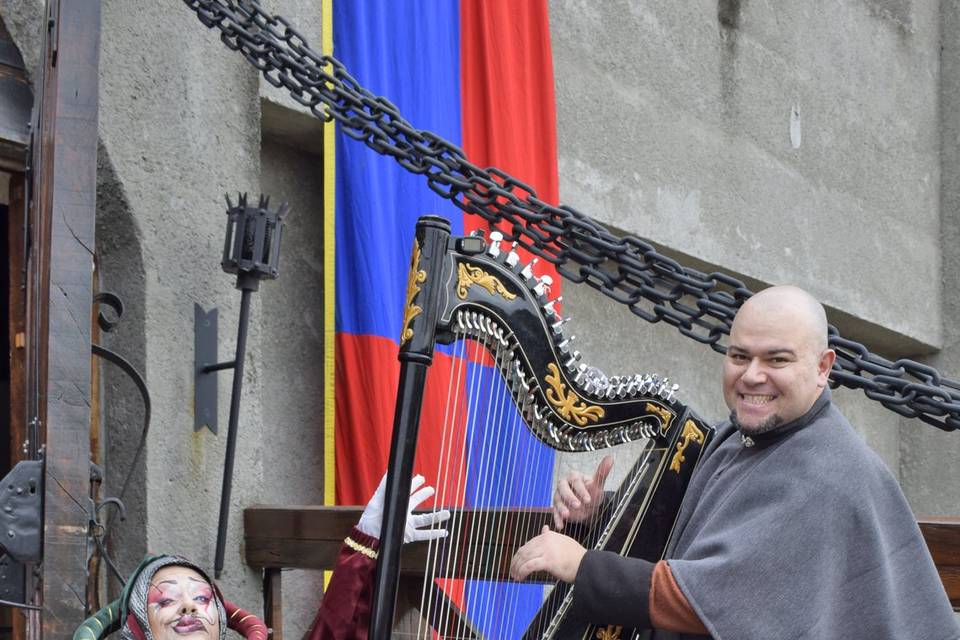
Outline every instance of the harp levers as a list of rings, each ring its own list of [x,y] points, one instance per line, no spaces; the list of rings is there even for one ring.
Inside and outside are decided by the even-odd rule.
[[[539,278],[499,233],[452,239],[443,220],[425,217],[417,226],[401,338],[401,372],[387,493],[396,503],[387,506],[375,594],[372,631],[375,638],[389,638],[399,567],[399,540],[389,534],[405,510],[403,478],[410,478],[414,456],[429,457],[433,467],[421,469],[437,487],[436,505],[457,507],[447,526],[449,536],[431,543],[427,550],[416,623],[394,635],[427,638],[598,638],[630,638],[635,632],[580,625],[568,616],[574,593],[569,584],[549,584],[545,575],[521,584],[509,580],[509,564],[515,550],[551,523],[550,510],[556,452],[594,452],[629,442],[641,442],[641,452],[618,489],[604,499],[587,520],[564,530],[586,547],[656,561],[663,555],[688,479],[713,431],[676,399],[677,386],[654,375],[608,377],[583,363],[565,330],[549,277]],[[432,398],[442,397],[443,408],[416,443],[421,404],[436,344],[443,345],[443,365],[431,373]]]

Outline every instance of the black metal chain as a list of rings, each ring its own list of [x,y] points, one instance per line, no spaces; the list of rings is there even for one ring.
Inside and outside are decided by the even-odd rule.
[[[273,86],[286,88],[294,99],[324,121],[336,120],[342,132],[384,155],[391,156],[407,170],[424,176],[430,189],[468,213],[479,215],[500,229],[507,239],[555,265],[561,276],[575,283],[588,283],[650,323],[665,321],[684,335],[724,353],[724,340],[737,309],[752,293],[741,281],[719,272],[702,273],[657,252],[650,242],[635,236],[614,236],[596,221],[568,206],[555,207],[543,202],[529,186],[496,168],[481,168],[469,162],[461,149],[431,132],[419,130],[404,119],[395,105],[360,86],[338,59],[315,52],[289,22],[266,11],[257,0],[184,0],[206,27],[218,29],[226,46],[243,54]],[[863,389],[867,396],[901,415],[922,420],[946,431],[960,429],[960,383],[944,378],[935,369],[905,358],[892,362],[869,352],[862,344],[843,338],[831,327],[830,344],[838,352],[831,378],[832,385]]]

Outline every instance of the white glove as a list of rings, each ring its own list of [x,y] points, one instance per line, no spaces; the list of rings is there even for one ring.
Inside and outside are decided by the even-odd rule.
[[[419,474],[413,477],[411,484],[411,495],[408,503],[404,534],[404,543],[436,539],[448,535],[447,529],[433,526],[449,519],[450,513],[447,509],[419,514],[410,513],[435,493],[434,487],[428,486],[418,489],[426,480]],[[366,506],[357,525],[358,530],[379,540],[383,516],[386,474],[384,474],[374,494]]]

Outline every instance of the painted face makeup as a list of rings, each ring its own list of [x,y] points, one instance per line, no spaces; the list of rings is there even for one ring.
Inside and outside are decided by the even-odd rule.
[[[155,640],[174,640],[205,639],[218,640],[220,623],[218,610],[211,585],[196,571],[188,567],[172,565],[159,569],[151,581],[147,601],[147,616],[151,632]]]

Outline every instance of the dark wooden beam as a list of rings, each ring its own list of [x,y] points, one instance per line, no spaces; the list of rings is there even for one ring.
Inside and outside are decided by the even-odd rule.
[[[244,528],[246,561],[251,567],[267,569],[292,568],[329,570],[333,568],[341,544],[363,512],[361,507],[292,506],[288,507],[255,506],[244,510]],[[523,533],[513,536],[517,540],[489,540],[470,543],[472,551],[463,554],[474,559],[457,569],[478,571],[480,565],[496,579],[506,579],[507,562],[518,542],[537,534],[549,518],[549,510],[542,509],[531,512],[519,512],[515,510],[462,510],[466,529],[471,519],[484,518],[494,522],[508,522],[521,518]],[[960,516],[920,519],[919,525],[953,607],[960,608]],[[400,563],[405,575],[422,575],[427,559],[427,544],[416,543],[405,546]],[[518,531],[516,527],[506,526],[500,531]],[[456,515],[450,523],[456,523],[460,517]]]
[[[264,570],[263,582],[264,594],[264,621],[270,632],[272,640],[283,640],[282,593],[281,568],[269,568]]]
[[[26,436],[24,418],[27,412],[26,397],[26,303],[24,275],[25,262],[24,241],[24,209],[25,187],[23,173],[12,176],[9,189],[10,199],[8,218],[7,252],[9,267],[8,289],[9,293],[9,318],[8,331],[10,350],[10,399],[9,404],[10,438],[9,444],[11,455],[10,466],[23,459],[22,446]]]
[[[277,507],[255,506],[244,510],[244,527],[246,562],[253,568],[302,568],[328,570],[333,568],[342,542],[359,519],[362,507]],[[436,575],[454,577],[483,575],[486,579],[507,579],[510,559],[516,548],[539,533],[542,527],[550,518],[549,510],[475,509],[454,510],[448,526],[453,536],[467,541],[458,546],[456,559],[436,569]],[[428,560],[428,546],[425,542],[404,545],[400,569],[407,575],[423,574]],[[458,535],[458,531],[473,531],[471,535]]]
[[[956,609],[960,609],[960,517],[940,517],[919,519],[919,525],[952,605]]]
[[[50,24],[43,60],[38,149],[34,155],[34,202],[39,222],[32,251],[39,253],[41,262],[38,306],[45,319],[39,323],[41,388],[36,390],[39,396],[45,463],[44,528],[42,572],[42,638],[68,638],[83,619],[86,596],[87,532],[91,506],[89,492],[91,313],[95,215],[100,17],[100,0],[48,1]]]
[[[26,437],[25,420],[27,410],[26,381],[26,304],[24,234],[25,179],[23,173],[16,173],[11,179],[9,189],[10,201],[8,219],[9,308],[10,382],[9,418],[10,430],[9,439],[10,467],[25,457],[21,447]],[[26,617],[17,614],[12,616],[12,637],[16,640],[26,639]],[[32,582],[25,591],[28,597],[33,591]]]

